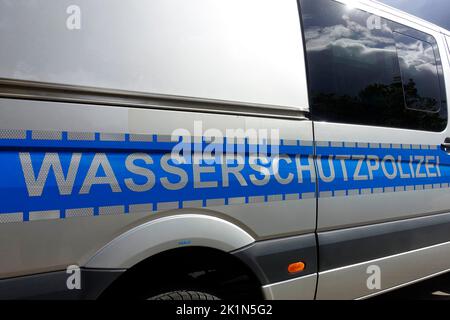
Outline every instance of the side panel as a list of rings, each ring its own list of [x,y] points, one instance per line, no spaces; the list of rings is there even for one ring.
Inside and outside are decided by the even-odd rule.
[[[311,300],[315,298],[315,291],[317,278],[317,274],[312,274],[306,276],[273,284],[264,286],[263,289],[264,294],[267,299],[288,300]]]
[[[110,270],[80,269],[81,279],[81,290],[69,290],[66,285],[68,276],[65,270],[61,271],[42,273],[26,276],[10,278],[11,279],[0,279],[0,300],[7,300],[23,299],[30,300],[81,300],[79,299],[90,300],[97,299],[105,289],[119,277],[126,270]]]
[[[282,236],[311,233],[315,228],[315,183],[312,162],[312,127],[309,121],[288,120],[100,106],[18,100],[0,99],[0,136],[1,180],[0,249],[2,256],[0,263],[0,278],[63,269],[71,264],[83,265],[95,252],[116,237],[135,226],[157,218],[186,210],[220,217],[240,227],[258,240]],[[178,165],[166,160],[177,142],[170,141],[173,131],[181,128],[187,130],[192,136],[203,137],[205,131],[212,128],[224,133],[229,129],[277,130],[281,139],[279,169],[273,174],[253,169],[249,164],[249,144],[242,140],[229,140],[228,144],[244,147],[245,164],[233,171],[233,164],[207,164],[199,166],[192,163]],[[296,170],[300,164],[306,167],[301,171]],[[188,241],[173,246],[190,245]],[[201,122],[201,129],[195,128]],[[208,144],[203,140],[203,148]]]
[[[381,292],[449,269],[450,264],[440,257],[427,265],[426,261],[439,251],[434,246],[450,241],[449,226],[440,215],[450,213],[450,155],[440,146],[450,134],[447,123],[447,109],[445,85],[449,83],[449,69],[445,45],[440,33],[388,16],[376,16],[370,6],[363,6],[364,10],[327,0],[313,1],[303,0],[306,45],[309,65],[310,91],[316,143],[318,183],[318,220],[319,270],[317,299],[358,298]],[[368,279],[375,269],[380,271],[381,285],[371,287]],[[417,60],[409,58],[414,50],[420,51]],[[434,82],[422,81],[422,71]],[[412,219],[427,216],[435,218],[431,220]],[[418,263],[412,263],[415,256]]]
[[[285,260],[275,263],[276,276],[264,282],[267,297],[313,297],[317,272],[315,244],[316,216],[316,186],[312,122],[303,117],[308,108],[304,59],[296,1],[254,0],[191,0],[131,0],[126,5],[120,0],[103,1],[16,1],[0,0],[0,37],[3,49],[0,53],[0,250],[0,278],[9,283],[8,278],[39,273],[54,274],[58,280],[68,265],[108,268],[127,268],[160,250],[199,245],[232,252],[246,246],[249,252],[258,252],[262,241],[297,236],[307,239],[308,274],[300,280],[287,273]],[[303,249],[303,244],[294,243],[299,247],[280,248],[280,255],[289,260]],[[309,285],[295,294],[292,290],[303,283]],[[224,153],[234,157],[223,160]]]
[[[296,1],[258,0],[189,0],[130,0],[126,3],[120,0],[57,0],[19,1],[0,0],[0,36],[2,47],[0,54],[0,78],[4,78],[134,91],[138,92],[162,94],[263,104],[281,107],[307,108],[307,97],[300,88],[306,86],[306,80],[303,76],[304,64]]]
[[[366,284],[369,275],[367,270],[374,270],[373,265],[382,270],[381,284],[384,291],[388,291],[450,271],[449,265],[450,253],[450,242],[445,242],[437,245],[399,254],[344,267],[337,270],[333,270],[321,272],[319,278],[320,279],[318,288],[319,294],[318,299],[345,299],[366,298],[380,293],[380,291],[370,290]],[[354,286],[359,283],[363,283],[365,285]]]

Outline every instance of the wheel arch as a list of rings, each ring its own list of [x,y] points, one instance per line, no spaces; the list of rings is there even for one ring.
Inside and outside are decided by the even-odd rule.
[[[186,213],[166,216],[143,223],[119,235],[100,249],[83,265],[87,268],[104,269],[128,269],[149,258],[159,253],[174,249],[188,247],[206,247],[224,252],[230,252],[249,245],[255,242],[255,238],[242,228],[227,220],[212,215],[193,213]]]
[[[146,299],[169,292],[182,290],[197,291],[216,296],[222,299],[264,299],[264,294],[262,284],[255,273],[248,264],[231,253],[208,247],[188,246],[164,251],[145,259],[126,271],[120,276],[100,295],[100,299]]]

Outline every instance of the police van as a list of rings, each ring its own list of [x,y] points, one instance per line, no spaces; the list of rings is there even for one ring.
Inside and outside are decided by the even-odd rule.
[[[0,299],[51,298],[77,299],[118,298],[174,300],[221,299],[363,299],[450,271],[450,132],[446,97],[450,95],[450,32],[375,1],[313,0],[131,0],[0,1]]]

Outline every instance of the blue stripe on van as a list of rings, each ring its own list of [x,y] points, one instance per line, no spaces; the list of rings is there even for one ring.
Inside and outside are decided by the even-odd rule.
[[[160,179],[173,183],[179,182],[180,176],[163,169],[160,160],[179,142],[172,142],[169,136],[122,134],[27,131],[17,130],[0,130],[0,200],[2,204],[0,210],[0,222],[16,222],[20,214],[20,221],[32,221],[46,219],[61,219],[86,216],[160,211],[188,207],[207,207],[225,205],[239,205],[278,201],[310,199],[316,197],[316,185],[311,180],[311,173],[307,170],[302,171],[302,179],[300,183],[297,165],[307,166],[315,146],[319,197],[331,197],[448,188],[450,180],[450,167],[448,163],[448,154],[435,145],[408,145],[318,141],[314,147],[311,141],[297,140],[280,140],[279,153],[285,155],[288,161],[281,160],[279,175],[282,179],[293,177],[291,182],[284,184],[271,173],[265,185],[258,186],[251,182],[250,177],[262,180],[264,176],[253,169],[248,162],[251,153],[258,149],[247,140],[240,144],[225,139],[220,145],[223,151],[227,145],[233,145],[246,158],[245,165],[240,172],[245,179],[246,185],[242,185],[234,174],[229,174],[229,185],[225,187],[222,175],[223,164],[210,165],[212,172],[202,173],[202,183],[217,183],[217,187],[196,188],[192,164],[177,164],[187,175],[187,183],[180,190],[167,190]],[[23,170],[30,170],[36,179],[42,166],[44,157],[52,152],[58,156],[64,177],[67,178],[70,163],[74,153],[81,153],[81,158],[71,193],[60,195],[54,171],[50,170],[41,194],[37,196],[29,196]],[[88,194],[80,194],[80,190],[95,156],[103,152],[114,174],[119,192],[115,192],[109,184],[94,184]],[[125,165],[127,157],[137,153],[145,153],[152,158],[153,164],[147,164],[142,160],[136,160],[135,165],[151,170],[155,177],[155,186],[144,192],[131,191],[127,184],[129,180],[141,185],[147,181],[145,177],[127,170]],[[376,170],[369,171],[367,156],[383,159],[388,154],[393,161],[387,161]],[[25,168],[21,164],[19,153],[29,153],[31,164]],[[209,145],[203,137],[200,144],[191,144],[192,150],[204,150]],[[412,177],[411,170],[415,173],[420,164],[419,176],[425,173],[427,177]],[[99,167],[96,177],[106,176],[105,168]],[[388,175],[396,169],[398,174],[394,177]],[[359,164],[361,168],[358,175],[354,174]],[[438,176],[437,167],[438,159],[440,164]],[[360,180],[371,175],[372,179]],[[377,165],[372,161],[372,170]],[[345,171],[341,162],[345,161]]]

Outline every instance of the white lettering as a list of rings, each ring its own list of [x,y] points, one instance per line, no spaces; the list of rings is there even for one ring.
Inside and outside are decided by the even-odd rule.
[[[57,185],[60,195],[70,195],[73,189],[74,183],[79,166],[82,154],[80,153],[74,153],[71,158],[67,175],[65,178],[62,168],[60,158],[58,153],[46,153],[42,162],[37,178],[35,176],[30,153],[19,153],[19,157],[29,196],[41,196],[49,174],[50,169],[52,169],[55,176]]]
[[[82,187],[79,193],[82,194],[87,194],[90,192],[92,185],[104,184],[109,185],[113,193],[114,192],[122,192],[120,187],[107,157],[105,153],[99,153],[94,156],[87,174],[82,185]],[[100,167],[102,167],[105,173],[105,176],[99,178],[97,175]]]
[[[138,192],[145,192],[153,188],[155,184],[155,176],[150,169],[138,166],[134,163],[136,160],[140,160],[147,164],[153,164],[153,161],[150,155],[142,153],[135,153],[129,155],[126,159],[125,165],[127,169],[132,173],[145,177],[148,180],[142,184],[138,184],[134,182],[132,178],[125,179],[125,184],[131,191]]]

